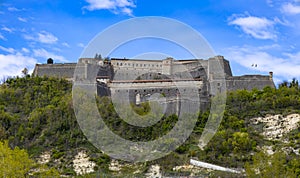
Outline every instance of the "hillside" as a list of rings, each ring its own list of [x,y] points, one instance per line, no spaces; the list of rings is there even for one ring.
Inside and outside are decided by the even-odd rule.
[[[22,78],[8,79],[4,84],[0,85],[0,138],[3,142],[7,140],[11,149],[18,147],[25,150],[29,155],[29,159],[36,163],[28,169],[24,176],[34,171],[37,165],[42,165],[48,170],[52,169],[56,175],[93,177],[97,175],[103,175],[119,177],[126,175],[137,177],[152,175],[156,172],[165,176],[184,175],[203,175],[215,177],[242,177],[246,175],[256,177],[258,172],[263,177],[295,177],[300,176],[300,158],[299,154],[300,142],[299,124],[300,116],[300,90],[298,82],[294,80],[290,83],[283,83],[277,90],[267,87],[260,91],[255,89],[251,91],[241,90],[228,93],[226,110],[221,125],[213,138],[203,150],[199,149],[198,142],[208,117],[209,111],[200,112],[196,126],[186,143],[167,156],[151,162],[134,164],[111,159],[93,146],[86,138],[81,131],[74,115],[71,90],[73,86],[67,80],[43,77],[33,77],[27,76]],[[97,98],[100,113],[104,116],[105,122],[114,133],[134,141],[142,141],[153,140],[163,135],[172,129],[177,120],[177,116],[173,115],[163,117],[161,121],[150,127],[144,128],[136,128],[119,119],[114,111],[113,106],[108,98]],[[198,168],[189,164],[191,158],[217,165],[231,168],[246,169],[244,174],[229,173]],[[145,104],[135,109],[137,113],[142,114],[148,112],[149,106]]]

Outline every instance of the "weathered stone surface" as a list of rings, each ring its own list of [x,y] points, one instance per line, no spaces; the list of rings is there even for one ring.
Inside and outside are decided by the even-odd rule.
[[[89,173],[94,172],[94,168],[96,165],[95,163],[89,160],[89,156],[87,155],[85,151],[80,151],[75,157],[74,161],[73,159],[73,163],[74,171],[75,171],[77,175],[81,175]]]
[[[263,123],[264,125],[262,135],[265,136],[266,139],[271,140],[277,140],[281,139],[284,135],[297,128],[298,128],[298,123],[300,120],[300,115],[298,114],[292,114],[285,116],[285,117],[281,115],[277,115],[271,116],[271,115],[264,117],[253,118],[250,120],[252,123],[253,124],[258,124]]]

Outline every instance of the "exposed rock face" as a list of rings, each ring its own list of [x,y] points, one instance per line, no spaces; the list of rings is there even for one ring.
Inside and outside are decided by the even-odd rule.
[[[120,165],[118,161],[113,159],[112,159],[109,166],[109,170],[112,171],[120,171],[122,167],[122,165]]]
[[[85,151],[81,151],[76,155],[74,161],[73,159],[73,163],[74,171],[75,171],[77,175],[81,175],[89,173],[94,172],[94,167],[97,165],[93,162],[88,160],[90,159],[89,158]]]
[[[47,152],[44,152],[41,154],[39,160],[38,158],[38,163],[41,164],[45,164],[49,162],[51,158],[51,155],[49,151],[45,151]]]
[[[144,175],[148,178],[162,178],[162,175],[160,171],[160,166],[158,165],[152,165],[149,169],[147,173]]]
[[[274,154],[273,147],[271,146],[263,146],[262,149],[263,150],[269,155],[273,155]]]
[[[266,139],[271,140],[277,140],[281,139],[284,134],[288,133],[293,130],[297,128],[298,128],[298,123],[300,120],[300,115],[298,114],[291,114],[285,117],[281,116],[283,115],[278,115],[262,117],[254,118],[250,120],[253,124],[265,123],[264,124],[262,135],[265,136]]]

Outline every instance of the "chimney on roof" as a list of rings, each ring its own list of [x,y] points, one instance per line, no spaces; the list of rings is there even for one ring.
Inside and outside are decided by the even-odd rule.
[[[47,63],[48,64],[53,64],[53,59],[52,58],[48,58]]]

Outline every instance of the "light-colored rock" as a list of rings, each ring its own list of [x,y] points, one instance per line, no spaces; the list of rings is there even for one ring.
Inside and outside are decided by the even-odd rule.
[[[300,120],[300,115],[298,114],[291,114],[285,117],[284,117],[281,115],[277,115],[271,116],[261,117],[250,119],[250,121],[254,124],[264,123],[265,125],[263,128],[263,130],[262,135],[265,136],[266,139],[271,140],[277,140],[281,139],[284,135],[297,128],[298,128],[298,123]]]
[[[263,150],[269,155],[273,155],[274,154],[273,147],[271,146],[263,146],[262,149]]]
[[[40,156],[40,158],[38,158],[38,163],[41,164],[45,164],[49,162],[51,158],[51,155],[49,151],[45,151],[47,152],[43,152]]]
[[[151,166],[148,171],[145,175],[147,178],[162,178],[162,175],[160,170],[160,166],[158,165],[151,165]]]
[[[90,161],[88,156],[85,151],[80,151],[75,157],[75,159],[73,161],[73,165],[74,171],[75,171],[77,175],[81,175],[89,173],[94,172],[94,167],[97,165],[94,162]]]
[[[112,171],[120,171],[122,167],[122,165],[120,165],[120,163],[116,160],[112,159],[109,166],[109,170]]]

